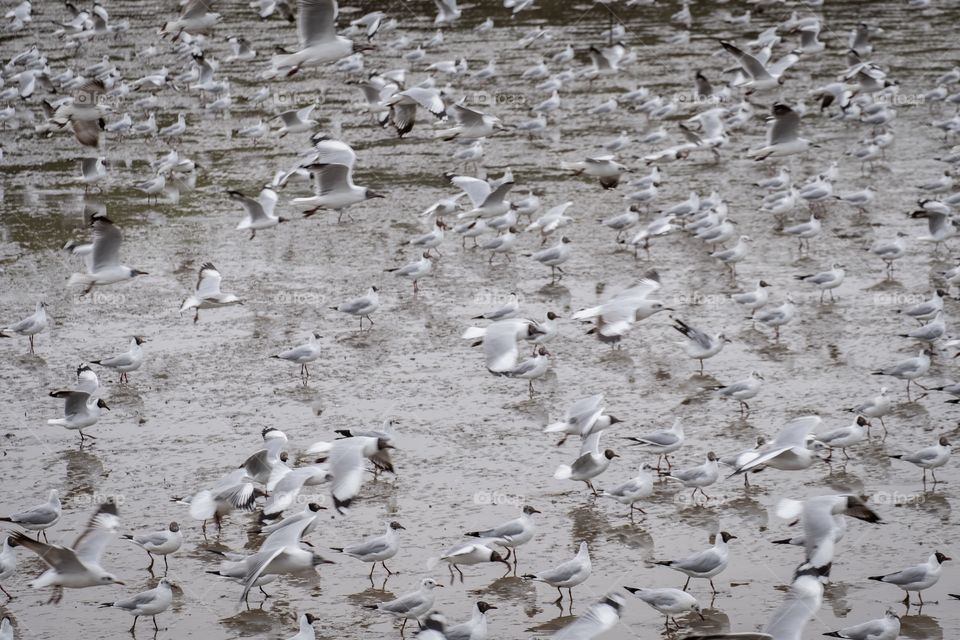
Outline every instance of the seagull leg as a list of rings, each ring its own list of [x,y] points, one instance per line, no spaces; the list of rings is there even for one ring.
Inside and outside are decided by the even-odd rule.
[[[463,574],[462,570],[459,569],[459,566],[455,565],[453,565],[456,569],[459,574],[461,579],[461,583],[463,583],[465,578],[464,574]]]
[[[682,591],[686,591],[689,585],[691,578],[692,577],[688,576],[686,581],[682,589]]]
[[[167,555],[164,555],[163,558],[164,560],[165,570],[164,574],[166,575],[169,569],[168,564]]]
[[[1,591],[7,596],[8,600],[10,600],[14,599],[12,595],[8,592],[0,585],[0,591]]]
[[[382,565],[385,570],[387,571],[388,575],[392,575],[396,572],[392,572],[386,565],[385,562],[381,562]]]
[[[30,336],[29,337],[29,353],[31,354],[35,354],[34,345],[34,336],[32,335]]]
[[[506,552],[506,556],[502,559],[507,560],[511,557],[512,553],[510,548],[509,547],[505,547],[507,554]]]
[[[156,621],[156,617],[154,616],[152,616],[153,624],[155,628],[155,631],[159,631],[159,628]]]
[[[195,325],[198,321],[199,317],[199,308],[196,308],[195,310],[195,314],[193,322],[194,322]]]
[[[259,589],[264,596],[265,598],[269,598],[272,596],[269,594],[260,586]]]
[[[155,560],[153,555],[148,551],[148,555],[150,559],[150,563],[147,569],[149,573],[153,574],[152,568],[153,570],[154,562]]]
[[[139,616],[134,616],[134,620],[132,625],[129,631],[131,635],[135,635],[135,629]]]
[[[709,581],[713,594],[716,594],[717,592],[712,580],[711,578]]]
[[[376,562],[374,562],[371,567],[371,570],[368,577],[371,581],[372,583],[372,581],[374,570],[376,566]]]
[[[559,596],[554,602],[553,600],[553,604],[559,604],[561,603],[563,599],[563,595],[561,587],[557,587],[559,595]]]

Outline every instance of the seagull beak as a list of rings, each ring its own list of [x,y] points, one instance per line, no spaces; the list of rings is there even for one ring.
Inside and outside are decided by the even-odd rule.
[[[368,190],[367,195],[368,198],[383,198],[387,197],[385,195],[381,194]]]
[[[125,587],[125,582],[118,580],[114,579],[113,582],[115,584],[124,585]]]

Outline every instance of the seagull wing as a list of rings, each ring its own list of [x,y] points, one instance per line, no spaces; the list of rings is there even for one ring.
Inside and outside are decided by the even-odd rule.
[[[336,37],[336,21],[338,13],[338,5],[336,0],[298,0],[298,29],[301,45],[306,47],[333,41]]]

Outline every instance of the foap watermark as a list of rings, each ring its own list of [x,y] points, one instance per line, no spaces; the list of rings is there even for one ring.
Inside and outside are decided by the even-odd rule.
[[[476,291],[471,300],[473,304],[488,307],[499,307],[505,305],[510,302],[513,296],[516,296],[517,302],[522,305],[525,303],[525,298],[522,294],[514,292],[507,293],[485,289],[481,289]]]
[[[69,501],[75,508],[87,508],[93,506],[98,506],[108,502],[112,502],[120,507],[125,501],[125,496],[122,494],[113,494],[96,492],[75,495],[70,497]]]
[[[525,501],[525,496],[508,494],[497,491],[490,492],[488,491],[478,491],[473,494],[473,503],[477,505],[500,505],[521,506]]]
[[[674,296],[674,304],[679,305],[702,306],[716,306],[722,304],[728,300],[725,296],[718,294],[705,294],[697,291],[686,293],[681,293]]]
[[[75,304],[82,305],[98,305],[115,306],[124,305],[127,301],[125,293],[97,290],[95,289],[85,294],[77,294],[73,299]]]
[[[875,293],[873,296],[873,303],[876,306],[901,307],[917,304],[926,300],[926,297],[922,294],[899,292],[891,292],[889,293]]]
[[[510,93],[502,92],[490,93],[483,91],[477,91],[467,95],[465,100],[466,104],[477,107],[488,107],[498,105],[516,105],[523,106],[527,104],[527,99],[525,95],[518,93]]]
[[[286,305],[290,304],[307,305],[321,305],[325,303],[327,297],[322,294],[316,292],[302,291],[282,291],[275,294],[274,299],[274,303]]]
[[[673,102],[683,105],[687,104],[699,107],[713,107],[722,105],[724,100],[721,96],[713,95],[696,94],[691,92],[678,92],[673,95]]]
[[[876,505],[893,506],[897,507],[902,506],[911,506],[918,507],[926,501],[926,494],[909,494],[898,492],[879,491],[874,493],[870,497],[870,503]]]

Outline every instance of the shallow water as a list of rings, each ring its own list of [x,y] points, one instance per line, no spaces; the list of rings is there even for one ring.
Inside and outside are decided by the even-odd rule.
[[[249,78],[275,43],[294,44],[293,30],[281,21],[256,22],[244,3],[230,3],[207,55],[224,60],[227,36],[243,32],[261,53],[254,63],[222,63],[220,75],[233,79],[236,107],[223,119],[203,114],[196,93],[164,91],[160,127],[185,111],[189,129],[176,149],[202,166],[197,188],[176,203],[149,204],[131,185],[150,176],[149,163],[170,147],[157,141],[109,140],[103,153],[113,164],[103,192],[84,197],[76,158],[86,153],[66,134],[43,141],[5,129],[0,215],[0,309],[5,320],[22,317],[43,297],[54,320],[31,357],[24,338],[2,341],[2,513],[40,501],[50,487],[61,489],[65,515],[50,539],[70,543],[100,499],[116,495],[126,530],[155,529],[176,518],[188,541],[171,560],[170,574],[181,587],[172,612],[161,615],[162,637],[289,637],[298,612],[315,612],[319,637],[396,636],[394,622],[360,607],[407,592],[426,574],[448,582],[445,566],[427,572],[425,564],[467,532],[514,517],[523,503],[541,509],[539,535],[520,550],[520,573],[544,569],[572,557],[581,539],[590,544],[594,575],[575,591],[575,615],[612,588],[627,586],[682,586],[683,576],[651,563],[703,549],[718,525],[738,536],[712,602],[705,582],[692,582],[708,619],[683,618],[696,629],[760,629],[779,602],[802,553],[768,543],[791,533],[770,511],[779,499],[853,490],[870,496],[885,525],[851,521],[821,607],[804,638],[879,616],[903,596],[897,588],[865,579],[924,561],[935,549],[957,558],[954,486],[960,479],[953,463],[940,470],[936,491],[922,492],[919,470],[886,456],[914,450],[956,433],[957,409],[938,393],[907,403],[902,382],[868,374],[916,352],[914,343],[894,336],[911,328],[894,311],[925,296],[953,258],[916,241],[889,280],[880,261],[866,251],[874,239],[925,233],[925,223],[908,217],[918,184],[941,173],[942,137],[926,124],[949,115],[914,103],[898,107],[896,145],[871,175],[843,157],[869,130],[810,114],[803,129],[823,147],[789,162],[794,176],[805,177],[841,161],[840,192],[873,184],[881,193],[864,217],[839,204],[829,206],[822,233],[803,257],[758,205],[761,193],[750,185],[767,170],[735,156],[760,140],[760,123],[736,135],[719,164],[704,156],[665,166],[659,207],[718,188],[740,228],[754,239],[751,256],[739,266],[736,286],[698,242],[681,234],[655,240],[648,263],[620,250],[596,219],[623,211],[624,188],[608,191],[559,170],[559,162],[599,153],[602,141],[643,127],[643,118],[625,108],[597,122],[579,111],[640,84],[664,95],[690,95],[693,69],[702,68],[714,82],[729,59],[715,55],[717,37],[745,41],[788,14],[756,15],[750,27],[727,27],[708,3],[693,7],[697,28],[689,46],[666,45],[674,4],[620,10],[639,60],[618,76],[564,92],[562,138],[543,146],[509,133],[486,141],[484,171],[494,176],[511,167],[521,188],[542,189],[546,207],[570,200],[575,253],[555,285],[544,267],[518,255],[536,249],[540,239],[525,234],[510,264],[467,249],[450,233],[434,275],[422,281],[419,295],[384,271],[417,255],[403,244],[420,230],[416,214],[452,190],[443,179],[452,145],[435,142],[425,119],[401,142],[353,108],[360,92],[331,71],[310,70],[278,84],[267,113],[325,96],[319,114],[358,150],[357,181],[389,196],[352,209],[353,222],[337,225],[333,213],[303,220],[285,203],[307,191],[301,182],[282,193],[280,214],[299,218],[255,237],[233,230],[241,211],[223,195],[227,187],[253,193],[307,145],[303,134],[257,144],[229,139],[230,130],[255,122],[260,113],[239,101],[261,84]],[[238,613],[239,586],[203,573],[217,564],[207,545],[250,549],[260,542],[246,535],[256,516],[233,514],[219,537],[204,539],[184,506],[169,501],[211,484],[257,448],[263,426],[280,427],[298,447],[332,437],[334,428],[375,427],[385,418],[397,418],[396,477],[366,485],[348,518],[334,517],[310,538],[318,550],[381,533],[383,519],[398,519],[407,529],[389,581],[365,579],[369,566],[342,556],[315,577],[284,578],[266,588],[274,597]],[[746,448],[795,416],[817,412],[830,427],[852,419],[844,409],[874,395],[882,382],[899,404],[887,421],[889,437],[855,448],[847,465],[758,474],[748,492],[737,477],[711,486],[705,507],[665,480],[633,524],[619,504],[591,498],[581,485],[552,479],[553,470],[577,456],[573,439],[561,448],[539,431],[576,399],[602,391],[609,411],[624,420],[603,441],[621,454],[597,485],[619,483],[650,459],[620,438],[684,419],[689,441],[675,456],[678,466],[698,464],[709,449],[724,454]],[[553,367],[529,398],[525,382],[489,376],[479,354],[458,337],[474,317],[517,292],[529,318],[553,310],[565,317],[629,283],[652,266],[663,278],[662,299],[694,326],[724,331],[733,340],[698,376],[664,314],[645,321],[613,352],[567,320],[552,344]],[[899,3],[830,2],[823,12],[828,51],[793,68],[782,95],[791,101],[840,72],[847,31],[859,20],[884,27],[874,55],[901,84],[901,96],[921,94],[956,63],[953,26],[960,15],[955,3],[942,13],[915,14]],[[498,27],[482,37],[472,32],[491,2],[464,8],[464,17],[426,62],[466,56],[476,70],[496,48],[499,76],[496,82],[457,81],[460,90],[511,124],[526,119],[525,108],[545,98],[519,77],[538,52],[516,46],[521,33],[536,25],[550,25],[554,36],[543,52],[596,42],[607,21],[600,9],[548,2],[512,20],[500,7],[488,9]],[[3,584],[18,597],[0,609],[26,638],[127,637],[128,615],[94,606],[152,586],[143,551],[117,541],[103,560],[128,586],[69,592],[58,606],[39,606],[49,595],[26,588],[42,564],[23,552],[19,574]],[[455,622],[465,619],[478,598],[493,603],[490,637],[515,638],[546,634],[568,621],[548,587],[501,576],[500,567],[465,567],[466,579],[438,591],[437,607]],[[109,51],[129,78],[176,61],[154,32],[173,7],[129,1],[108,4],[113,19],[129,18],[132,29],[117,42],[94,43],[76,58],[50,37],[27,31],[0,39],[3,60],[38,41],[55,72],[93,62]],[[104,396],[111,409],[90,432],[99,439],[79,451],[75,434],[45,425],[62,407],[46,393],[71,383],[77,363],[123,351],[132,333],[146,336],[147,362],[125,388],[104,372]],[[68,238],[84,238],[84,204],[102,204],[125,233],[124,261],[151,274],[81,299],[64,285],[81,263],[58,250]],[[775,301],[792,291],[800,310],[778,343],[743,319],[728,295],[762,278],[772,283]],[[924,598],[932,603],[903,619],[904,638],[955,638],[960,632],[960,604],[945,595],[960,592],[955,562]],[[199,324],[176,313],[207,259],[224,273],[224,289],[244,296],[244,306],[202,312]],[[747,418],[704,387],[743,378],[756,368],[766,383]],[[319,330],[326,353],[304,387],[294,366],[267,357],[304,339]],[[381,307],[369,334],[329,307],[372,286],[381,287]],[[663,617],[633,598],[611,639],[661,635]],[[405,2],[387,6],[413,43],[432,36],[432,2]],[[825,269],[839,259],[848,272],[835,302],[826,304],[791,276]],[[407,66],[386,45],[396,34],[384,34],[366,62],[371,71]],[[940,356],[924,385],[954,380],[956,363]],[[341,26],[381,3],[363,2],[342,10]],[[157,57],[138,62],[133,44],[157,44]],[[23,107],[39,112],[41,92]],[[625,158],[651,152],[635,143]],[[52,4],[42,18],[66,17]],[[773,98],[756,98],[758,116]],[[323,486],[305,499],[325,500]],[[745,5],[720,6],[740,15]]]

